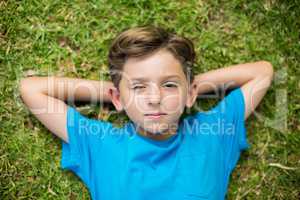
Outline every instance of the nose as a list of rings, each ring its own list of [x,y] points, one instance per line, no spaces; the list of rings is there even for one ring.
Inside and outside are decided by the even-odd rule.
[[[149,91],[150,89],[148,99],[149,104],[160,104],[161,100],[161,92],[159,88],[160,87],[158,87],[155,85],[151,85]]]

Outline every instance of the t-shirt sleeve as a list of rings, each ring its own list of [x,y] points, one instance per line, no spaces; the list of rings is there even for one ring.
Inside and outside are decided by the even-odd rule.
[[[70,106],[68,106],[67,115],[67,126],[68,142],[62,141],[62,148],[61,167],[64,169],[69,169],[82,179],[88,188],[90,180],[93,169],[93,158],[95,155],[95,149],[100,147],[105,134],[110,130],[112,125],[110,123],[98,120],[90,119],[80,114],[77,110]]]
[[[220,123],[221,137],[221,144],[222,150],[224,154],[224,159],[226,168],[231,172],[236,165],[240,155],[241,151],[249,148],[249,145],[247,141],[246,135],[245,118],[244,120],[245,110],[245,105],[244,96],[242,92],[240,86],[232,91],[226,96],[212,109],[213,115],[217,117]]]

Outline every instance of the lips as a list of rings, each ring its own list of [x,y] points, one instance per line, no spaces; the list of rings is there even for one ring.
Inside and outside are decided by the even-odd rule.
[[[166,113],[153,113],[149,114],[145,114],[145,116],[155,116],[166,115]]]
[[[152,119],[158,119],[167,114],[165,113],[153,113],[149,114],[145,114],[146,117]]]

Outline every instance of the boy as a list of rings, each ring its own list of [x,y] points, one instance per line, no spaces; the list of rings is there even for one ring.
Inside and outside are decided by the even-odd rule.
[[[20,90],[24,102],[35,116],[52,132],[63,140],[61,164],[63,168],[69,169],[79,176],[88,188],[93,199],[109,200],[120,199],[157,199],[162,200],[173,199],[225,199],[229,177],[237,162],[241,151],[247,148],[246,133],[244,121],[257,106],[265,94],[272,81],[273,69],[270,63],[263,61],[232,66],[193,76],[191,71],[195,58],[194,46],[190,40],[167,32],[160,28],[146,26],[133,28],[123,32],[114,40],[110,49],[108,61],[112,82],[52,77],[32,77],[21,80]],[[131,121],[120,128],[114,127],[111,123],[100,120],[89,119],[83,116],[71,106],[66,105],[64,101],[71,99],[75,100],[112,102],[118,112],[125,111]],[[181,115],[186,107],[191,107],[195,102],[197,95],[212,91],[225,84],[227,88],[234,89],[220,102],[208,112],[200,112],[180,120]]]

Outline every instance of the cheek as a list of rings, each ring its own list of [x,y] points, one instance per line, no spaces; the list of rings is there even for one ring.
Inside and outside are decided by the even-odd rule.
[[[145,97],[141,95],[131,95],[126,97],[127,110],[133,114],[135,114],[147,112],[147,106]]]
[[[166,112],[170,112],[172,113],[181,112],[181,111],[185,104],[186,99],[185,97],[178,94],[170,95],[166,97],[163,99],[162,104],[163,107]]]
[[[132,97],[133,101],[133,105],[134,105],[136,109],[140,110],[144,110],[142,109],[144,108],[146,104],[146,100],[144,96],[142,95],[134,95],[133,99]]]
[[[128,91],[129,92],[124,92],[122,96],[122,100],[124,108],[125,109],[129,111],[133,111],[140,107],[141,106],[137,105],[141,103],[141,97],[139,97],[132,92]]]

